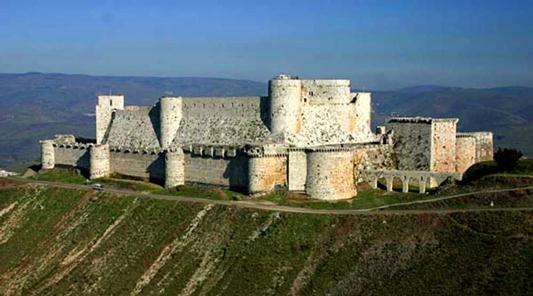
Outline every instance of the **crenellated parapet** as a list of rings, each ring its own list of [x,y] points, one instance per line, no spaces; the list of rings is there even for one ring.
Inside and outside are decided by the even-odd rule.
[[[119,146],[117,147],[112,147],[111,146],[110,151],[116,153],[122,153],[129,154],[127,153],[136,154],[146,154],[155,155],[160,154],[164,152],[164,150],[159,148],[149,148],[129,147],[123,147]]]
[[[195,144],[193,145],[186,145],[182,147],[183,151],[194,156],[202,157],[217,158],[233,158],[237,157],[240,148],[236,146],[220,145],[207,145]]]

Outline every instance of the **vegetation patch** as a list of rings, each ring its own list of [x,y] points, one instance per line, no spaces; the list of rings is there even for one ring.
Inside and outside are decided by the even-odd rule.
[[[533,176],[533,159],[519,159],[514,167],[507,169],[497,165],[496,161],[488,161],[475,164],[466,171],[463,176],[463,183],[466,183],[477,180],[485,176],[497,174],[502,175],[514,176],[518,175],[529,176]]]
[[[86,184],[87,180],[78,170],[74,169],[68,169],[56,168],[54,169],[42,171],[35,175],[31,177],[33,180],[51,181],[68,183],[77,184]]]

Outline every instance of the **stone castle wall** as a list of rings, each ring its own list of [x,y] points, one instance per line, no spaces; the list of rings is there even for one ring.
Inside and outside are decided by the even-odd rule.
[[[185,184],[185,169],[184,154],[182,149],[178,149],[175,151],[167,151],[165,154],[165,188],[170,188]]]
[[[476,162],[488,161],[493,160],[493,132],[468,132],[466,133],[460,133],[458,134],[474,137],[476,141]]]
[[[40,142],[41,146],[41,159],[42,169],[53,169],[55,166],[55,160],[54,141],[52,140],[44,140]]]
[[[431,166],[431,153],[432,131],[432,126],[431,121],[421,120],[404,121],[398,120],[394,120],[386,122],[386,130],[393,130],[395,142],[394,145],[394,151],[396,155],[398,170],[430,170]]]
[[[70,146],[69,147],[56,145],[54,148],[55,162],[56,165],[69,166],[81,168],[89,170],[90,166],[89,146],[82,148],[77,148]]]
[[[96,144],[98,145],[91,146],[89,150],[90,162],[89,161],[90,171],[90,179],[96,179],[106,177],[110,175],[112,171],[111,169],[110,156],[110,152],[108,144]]]
[[[124,106],[124,96],[99,96],[96,108],[96,145],[76,143],[73,136],[68,135],[41,143],[43,168],[52,168],[55,164],[89,168],[92,178],[103,177],[113,173],[153,180],[164,180],[166,187],[178,186],[187,182],[225,186],[254,194],[267,192],[286,187],[290,190],[306,191],[312,198],[325,199],[352,198],[356,193],[355,183],[361,182],[360,172],[366,170],[386,170],[452,172],[465,170],[472,162],[472,157],[477,161],[492,159],[492,133],[477,133],[456,137],[456,119],[444,119],[399,117],[388,120],[386,128],[380,128],[377,135],[371,132],[371,95],[367,93],[351,93],[350,80],[302,80],[285,75],[281,75],[269,82],[269,97],[163,97],[153,106]]]
[[[270,192],[278,188],[284,188],[287,184],[287,157],[280,155],[271,155],[273,156],[253,157],[248,159],[248,193],[253,194]]]
[[[182,117],[183,110],[182,105],[182,98],[164,97],[160,99],[158,106],[159,106],[159,122],[151,122],[157,132],[157,126],[159,126],[159,139],[160,145],[164,150],[170,147],[174,139],[179,127]]]
[[[355,111],[355,115],[352,120],[354,127],[350,132],[357,135],[368,136],[372,136],[371,123],[371,115],[372,111],[371,102],[371,93],[357,93],[351,95],[355,95],[355,102],[354,107]]]
[[[455,171],[460,173],[464,173],[469,167],[476,163],[476,140],[473,136],[463,135],[458,134],[456,140],[456,146]]]
[[[317,149],[316,151],[307,151],[307,166],[306,189],[307,194],[316,199],[328,200],[345,199],[351,198],[357,194],[355,183],[354,168],[354,160],[353,151],[348,150],[324,149]]]
[[[194,155],[190,153],[185,153],[184,157],[185,169],[185,181],[187,182],[203,184],[210,184],[224,186],[243,191],[247,190],[248,186],[247,168],[248,164],[246,157],[239,155],[235,157],[228,158],[210,157],[198,155]]]
[[[102,95],[98,96],[98,100],[97,104],[95,108],[96,120],[96,143],[99,144],[103,142],[109,127],[112,119],[112,115],[114,110],[120,110],[124,109],[124,96],[120,95]]]
[[[305,186],[307,171],[307,157],[305,152],[302,148],[298,150],[290,150],[288,154],[288,169],[287,167],[288,175],[288,189],[296,191],[305,191]]]
[[[363,170],[391,170],[397,168],[397,164],[394,151],[392,145],[384,144],[374,144],[372,145],[365,145],[357,148],[353,150],[354,164],[354,177],[357,183],[363,182],[365,181],[360,174]]]
[[[432,130],[431,161],[430,170],[436,172],[455,172],[456,144],[456,133],[457,119],[433,119]]]
[[[111,145],[109,147],[134,148],[144,149],[147,148],[160,148],[159,137],[159,116],[160,118],[159,109],[149,106],[131,106],[123,110],[116,110],[113,114],[113,120],[104,143]]]
[[[183,118],[173,144],[177,146],[191,144],[240,145],[246,143],[260,143],[265,142],[271,132],[268,129],[265,117],[266,99],[261,97],[218,98],[202,97],[197,97],[193,98],[183,98]]]
[[[302,95],[305,101],[312,105],[335,104],[340,104],[342,105],[351,103],[352,99],[350,95],[351,89],[349,80],[340,79],[322,80],[300,80],[302,85]]]
[[[110,153],[111,169],[113,173],[134,177],[153,180],[165,180],[165,168],[164,155],[160,153],[152,153],[116,151],[111,151]]]
[[[283,79],[276,79],[269,81],[269,118],[269,129],[273,134],[284,133],[282,132],[295,134],[300,132],[302,127],[302,106],[304,99],[302,96],[302,81],[298,79],[291,79],[287,77],[283,77]]]

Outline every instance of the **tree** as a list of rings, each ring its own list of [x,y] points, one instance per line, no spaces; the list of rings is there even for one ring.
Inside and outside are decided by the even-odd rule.
[[[516,149],[503,148],[498,148],[498,149],[494,154],[494,159],[498,167],[499,168],[505,170],[510,170],[516,167],[518,160],[523,156],[522,152]]]

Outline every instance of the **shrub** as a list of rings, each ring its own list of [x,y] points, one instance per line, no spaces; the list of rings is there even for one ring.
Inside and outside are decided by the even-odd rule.
[[[494,159],[500,169],[506,170],[510,170],[516,167],[518,160],[523,156],[522,152],[516,149],[501,148],[497,148],[499,149],[494,153]]]

